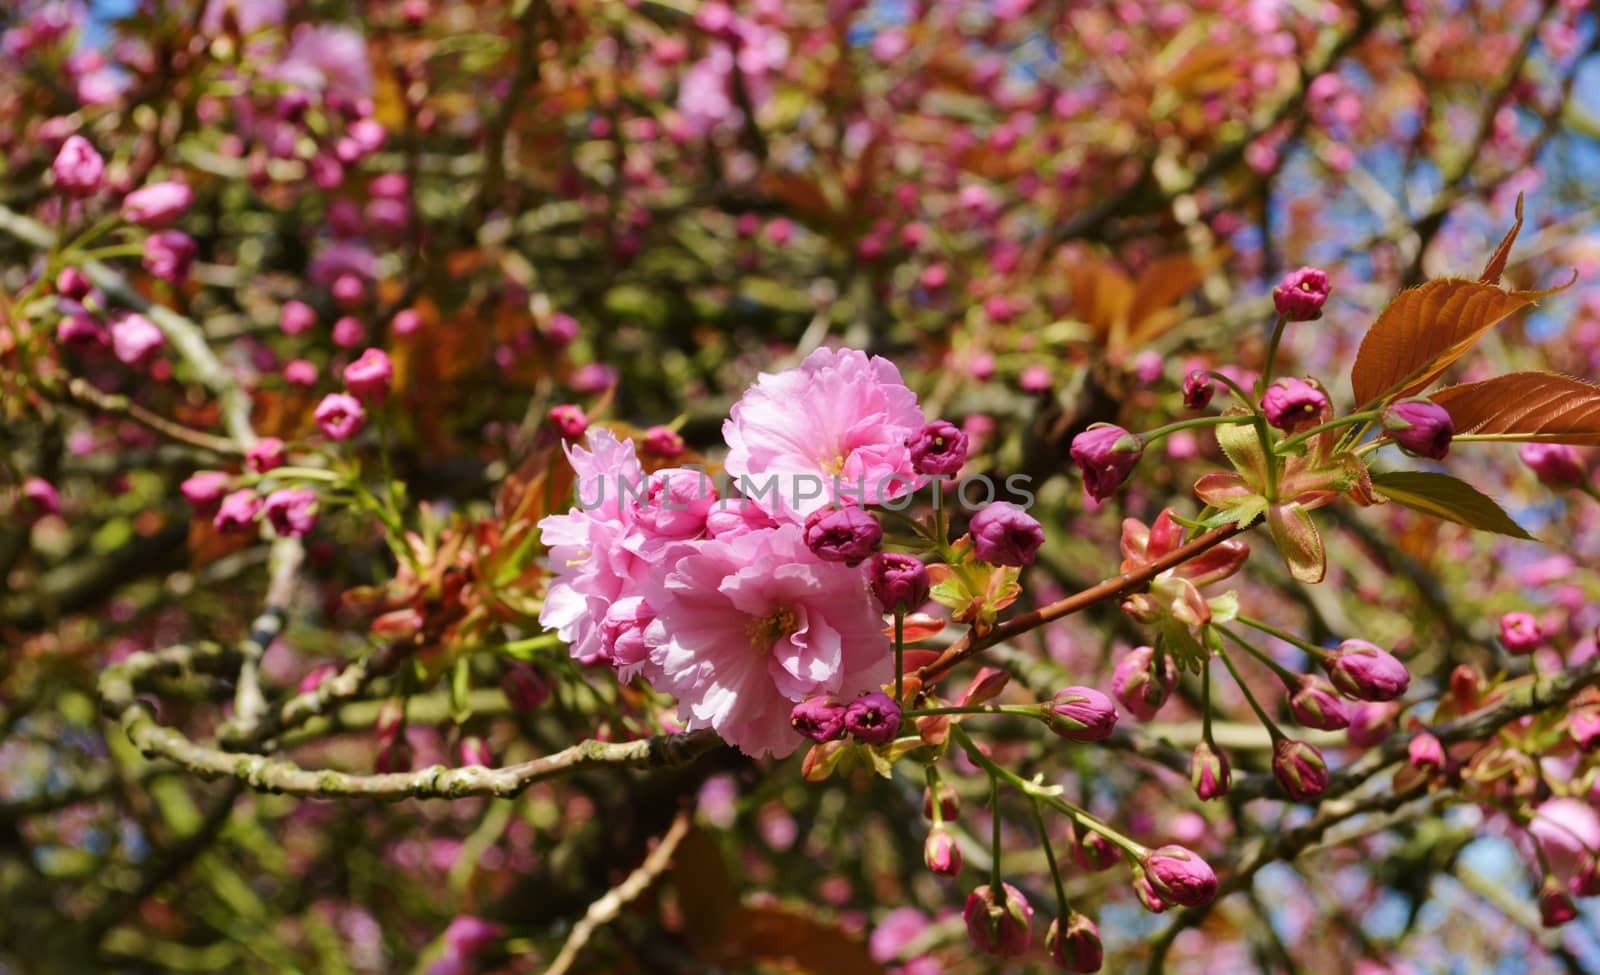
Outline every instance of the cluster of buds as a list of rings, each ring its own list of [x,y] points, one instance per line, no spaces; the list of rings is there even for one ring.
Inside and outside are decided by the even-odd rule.
[[[901,724],[901,708],[887,694],[876,691],[858,696],[847,705],[827,696],[809,698],[793,707],[789,723],[803,736],[818,743],[838,741],[850,736],[863,744],[873,746],[887,744],[895,739]]]

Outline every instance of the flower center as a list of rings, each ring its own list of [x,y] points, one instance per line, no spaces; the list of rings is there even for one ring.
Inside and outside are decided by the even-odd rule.
[[[842,471],[847,459],[843,453],[839,453],[834,455],[831,459],[824,457],[820,462],[821,466],[829,475],[838,476]]]
[[[767,616],[751,620],[747,630],[752,649],[763,655],[769,652],[778,641],[794,633],[799,628],[795,613],[790,608],[781,608]]]

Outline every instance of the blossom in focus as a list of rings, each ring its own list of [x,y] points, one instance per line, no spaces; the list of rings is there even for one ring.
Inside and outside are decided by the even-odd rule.
[[[1107,424],[1096,424],[1074,437],[1069,449],[1070,455],[1082,473],[1086,490],[1092,498],[1102,501],[1112,497],[1126,479],[1142,456],[1143,444],[1139,438],[1121,427]]]
[[[799,745],[790,723],[793,703],[815,695],[851,696],[880,686],[892,676],[893,661],[881,616],[869,592],[864,569],[819,561],[805,544],[799,526],[785,525],[732,538],[702,541],[681,557],[663,578],[646,576],[640,588],[657,613],[662,642],[651,658],[660,673],[651,682],[677,698],[679,717],[689,729],[708,727],[747,754],[785,756]]]
[[[1037,520],[1010,503],[990,503],[972,516],[969,525],[974,554],[981,560],[997,565],[1010,566],[1031,566],[1045,539],[1043,528]]]
[[[1287,274],[1273,290],[1272,294],[1275,307],[1279,314],[1289,321],[1306,321],[1318,318],[1331,290],[1328,276],[1325,271],[1312,267],[1303,267]]]
[[[800,522],[814,510],[839,500],[867,506],[896,498],[919,487],[924,479],[916,472],[908,443],[921,432],[926,423],[914,393],[906,387],[898,370],[889,360],[855,350],[820,348],[809,355],[799,367],[776,374],[762,374],[733,407],[722,429],[729,449],[724,467],[749,497],[745,479],[760,487],[772,484],[774,491],[758,499],[777,516]]]

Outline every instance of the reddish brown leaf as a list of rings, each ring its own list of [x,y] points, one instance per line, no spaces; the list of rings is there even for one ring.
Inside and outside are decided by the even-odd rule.
[[[762,963],[796,975],[883,975],[884,969],[872,959],[864,943],[838,928],[775,905],[744,906],[728,932],[732,936],[723,955],[724,964],[735,963],[729,970],[750,971],[755,963]]]
[[[1421,391],[1467,351],[1485,332],[1516,312],[1561,288],[1544,291],[1509,291],[1493,285],[1461,279],[1438,279],[1401,293],[1382,312],[1361,343],[1352,372],[1352,385],[1358,404],[1382,402]]]
[[[1496,435],[1512,441],[1531,441],[1580,445],[1600,444],[1600,386],[1568,376],[1553,373],[1521,372],[1439,390],[1431,398],[1450,413],[1457,434]]]
[[[1502,240],[1493,254],[1479,280],[1483,283],[1497,284],[1503,272],[1513,245],[1523,225],[1523,209],[1524,199],[1523,194],[1519,193],[1515,207],[1515,223]]]

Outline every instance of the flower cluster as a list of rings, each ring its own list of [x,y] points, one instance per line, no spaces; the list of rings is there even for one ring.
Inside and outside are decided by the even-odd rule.
[[[677,699],[679,718],[687,729],[707,727],[751,755],[788,755],[808,737],[823,742],[848,732],[873,745],[891,739],[899,722],[897,704],[877,691],[894,675],[883,613],[897,605],[920,605],[924,598],[891,553],[872,558],[882,544],[883,528],[866,506],[894,499],[921,486],[927,473],[958,469],[965,442],[949,424],[927,424],[915,397],[890,361],[853,350],[819,349],[794,370],[762,376],[733,408],[723,430],[729,449],[725,468],[742,493],[725,497],[703,469],[659,468],[647,474],[635,444],[599,427],[587,427],[585,445],[568,444],[578,506],[540,522],[553,573],[540,617],[583,663],[610,665],[623,680],[638,676]]]

